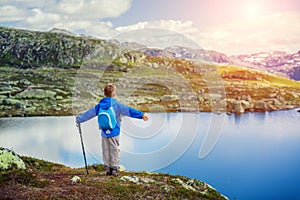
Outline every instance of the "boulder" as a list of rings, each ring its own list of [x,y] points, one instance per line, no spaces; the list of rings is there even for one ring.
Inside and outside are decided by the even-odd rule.
[[[16,95],[16,98],[21,99],[41,99],[50,98],[54,98],[54,97],[56,94],[56,92],[47,90],[37,89],[28,89]]]
[[[297,93],[293,92],[291,92],[292,97],[294,98],[298,98],[299,96]]]
[[[10,98],[5,98],[7,99],[2,100],[2,104],[5,105],[16,106],[21,105],[21,102],[18,100]]]
[[[275,99],[271,99],[270,101],[271,105],[276,106],[278,106],[282,104],[279,100],[274,98]]]
[[[254,109],[257,111],[266,111],[267,107],[265,102],[263,101],[258,101],[254,103]]]
[[[170,101],[174,101],[178,100],[178,96],[176,95],[163,95],[160,99],[161,101],[166,102]]]
[[[126,169],[124,165],[119,165],[119,171],[123,172],[127,170]]]
[[[241,103],[244,109],[247,110],[253,108],[253,104],[248,101],[242,100]]]
[[[250,95],[249,94],[245,94],[243,95],[242,95],[241,99],[245,101],[251,102],[251,100],[252,100]]]
[[[139,178],[135,176],[122,176],[120,179],[120,180],[134,182],[134,183],[138,183],[139,182]]]
[[[74,183],[76,183],[81,181],[80,177],[76,176],[75,176],[70,180]]]
[[[14,151],[4,148],[0,147],[0,171],[3,170],[18,169],[26,169],[25,163],[23,161]]]
[[[235,115],[236,114],[241,114],[245,112],[245,110],[243,106],[241,101],[236,101],[238,102],[234,102],[233,107]]]

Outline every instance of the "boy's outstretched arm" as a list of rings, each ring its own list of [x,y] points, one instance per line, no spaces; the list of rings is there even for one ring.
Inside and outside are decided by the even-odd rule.
[[[90,109],[84,113],[77,117],[76,118],[76,123],[81,123],[86,121],[96,116],[96,111],[95,107],[94,107]]]
[[[118,103],[117,106],[118,112],[123,115],[134,118],[143,119],[145,121],[149,120],[148,119],[148,116],[144,113],[140,111],[135,109],[128,106],[126,106],[120,103]]]

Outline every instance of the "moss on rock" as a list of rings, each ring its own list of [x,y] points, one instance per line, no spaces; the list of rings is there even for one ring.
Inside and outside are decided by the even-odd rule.
[[[26,169],[25,163],[23,161],[14,151],[4,148],[0,147],[0,171],[6,170],[17,169]]]

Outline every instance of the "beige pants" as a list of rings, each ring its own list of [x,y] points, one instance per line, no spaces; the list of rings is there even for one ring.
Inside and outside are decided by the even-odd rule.
[[[105,138],[107,137],[102,137],[102,149],[103,159],[104,165],[111,168],[118,169],[119,165],[120,154],[119,145],[119,136],[114,136],[116,137]]]

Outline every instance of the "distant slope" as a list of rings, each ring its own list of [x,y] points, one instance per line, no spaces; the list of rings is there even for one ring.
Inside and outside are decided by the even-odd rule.
[[[185,58],[198,60],[203,58],[207,61],[211,61],[217,63],[224,64],[228,64],[240,66],[245,67],[252,69],[256,69],[292,79],[296,80],[300,80],[300,51],[291,54],[284,52],[277,51],[269,52],[265,52],[250,54],[228,56],[222,53],[216,51],[199,49],[194,49],[183,47],[169,47],[161,51],[159,55],[168,55],[169,57],[180,58]],[[146,51],[151,56],[150,50]]]
[[[295,80],[300,80],[300,51],[291,54],[284,52],[276,51],[272,51],[274,52],[264,52],[246,55],[241,55],[233,56],[229,57],[232,59],[233,63],[238,63],[243,66],[248,67],[256,68],[265,71],[275,74],[282,75]]]

